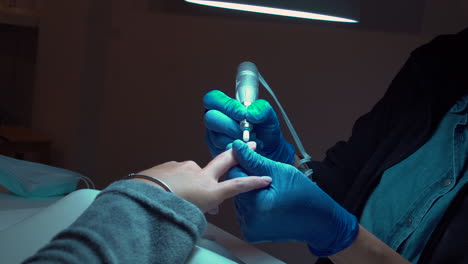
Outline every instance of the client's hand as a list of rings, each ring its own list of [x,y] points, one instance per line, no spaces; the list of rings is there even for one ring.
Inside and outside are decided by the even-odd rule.
[[[218,181],[228,170],[237,164],[233,154],[232,150],[228,150],[215,157],[206,167],[202,168],[192,161],[179,162],[171,161],[137,173],[154,177],[164,182],[173,190],[176,195],[189,201],[196,205],[204,212],[214,209],[226,199],[238,194],[267,186],[271,183],[271,177],[259,177],[255,176],[238,178],[219,182]],[[142,179],[135,179],[152,184],[156,186],[156,184]]]

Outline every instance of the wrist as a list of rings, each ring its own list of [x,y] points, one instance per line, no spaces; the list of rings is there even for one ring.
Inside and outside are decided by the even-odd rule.
[[[123,179],[128,179],[132,180],[141,179],[139,180],[146,183],[151,182],[151,185],[160,187],[168,192],[174,193],[174,192],[166,183],[159,179],[152,176],[141,174],[132,173],[128,175]],[[144,181],[141,180],[146,180]]]
[[[127,179],[133,181],[137,181],[145,183],[159,189],[164,190],[161,186],[149,180],[140,178],[134,178],[130,179]]]
[[[358,236],[360,230],[360,226],[355,216],[346,211],[347,216],[341,219],[339,224],[336,224],[336,227],[340,226],[340,229],[337,228],[331,232],[328,232],[328,235],[331,239],[328,244],[325,240],[315,241],[309,241],[307,242],[309,250],[317,257],[328,257],[336,254],[344,250],[354,243]],[[335,232],[335,236],[331,235]],[[311,235],[314,237],[315,233]]]
[[[338,264],[344,263],[349,264],[357,263],[361,264],[374,263],[380,263],[384,264],[389,263],[398,263],[406,264],[410,263],[395,251],[361,226],[359,224],[359,231],[355,240],[346,248],[328,257],[332,262]]]

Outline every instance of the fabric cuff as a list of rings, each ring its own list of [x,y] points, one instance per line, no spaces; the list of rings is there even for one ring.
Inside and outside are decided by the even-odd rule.
[[[141,204],[153,210],[157,214],[162,214],[169,218],[174,222],[185,228],[196,241],[205,231],[207,224],[206,218],[200,209],[188,201],[164,190],[152,186],[143,182],[131,180],[121,180],[113,183],[103,190],[96,198],[97,200],[102,195],[109,192],[116,193],[137,201]]]

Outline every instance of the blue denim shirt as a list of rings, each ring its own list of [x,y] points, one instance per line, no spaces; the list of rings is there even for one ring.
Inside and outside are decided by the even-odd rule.
[[[417,262],[430,236],[452,200],[464,184],[468,182],[468,173],[462,169],[467,160],[468,144],[467,112],[468,100],[468,95],[464,95],[445,115],[432,137],[421,148],[404,160],[385,171],[380,182],[366,203],[360,222],[365,228],[413,263]]]

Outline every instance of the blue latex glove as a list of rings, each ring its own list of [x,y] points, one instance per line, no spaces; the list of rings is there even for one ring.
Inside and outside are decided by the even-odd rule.
[[[206,135],[206,141],[212,155],[215,156],[225,151],[227,146],[232,143],[235,139],[242,139],[242,132],[239,125],[240,120],[246,119],[253,124],[253,130],[251,134],[251,141],[257,142],[257,152],[264,156],[276,161],[293,164],[295,160],[295,151],[293,145],[287,142],[284,138],[280,129],[280,123],[274,110],[268,102],[261,99],[254,102],[247,108],[235,99],[229,97],[220,91],[215,90],[207,93],[204,97],[203,101],[205,106],[208,111],[205,114],[205,123],[207,128]]]
[[[244,177],[248,175],[267,176],[272,177],[272,183],[266,188],[245,193],[236,196],[235,201],[238,220],[241,226],[241,230],[246,240],[253,243],[271,241],[302,241],[307,243],[311,252],[320,257],[332,255],[348,247],[355,239],[360,228],[356,217],[344,209],[322,190],[315,183],[294,167],[290,165],[273,161],[263,157],[251,149],[243,141],[237,140],[231,145],[240,167],[233,168],[228,174],[228,178]]]

